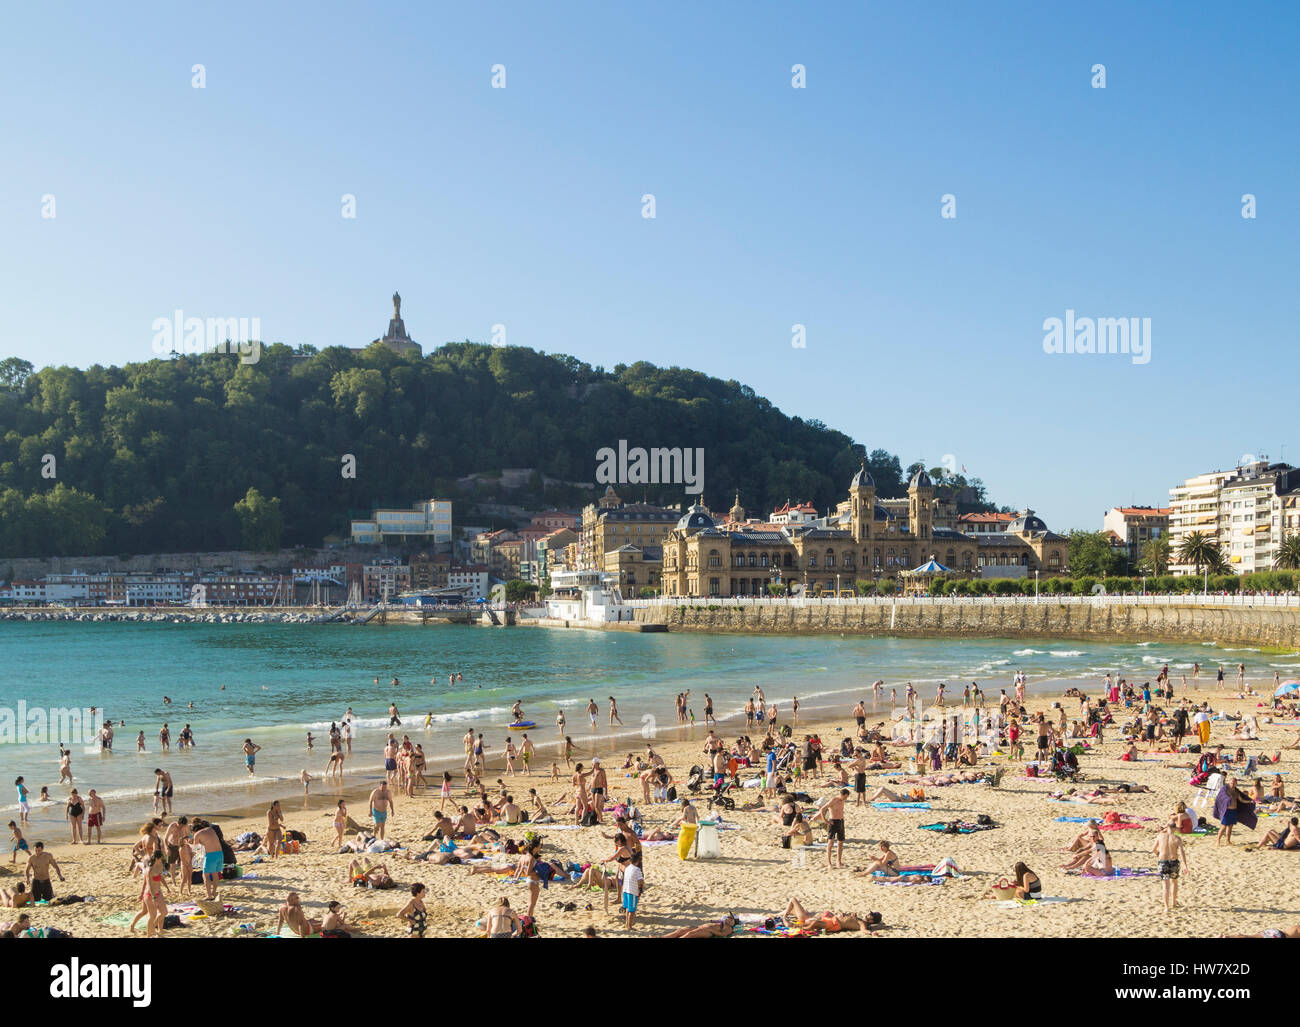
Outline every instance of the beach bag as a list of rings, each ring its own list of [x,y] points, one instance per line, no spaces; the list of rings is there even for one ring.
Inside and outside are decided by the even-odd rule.
[[[597,824],[596,813],[594,810],[589,809],[584,814],[582,819],[581,826],[586,827],[594,826]]]
[[[1025,776],[1032,778],[1037,778],[1038,773],[1036,764],[1027,764],[1025,770]]]
[[[538,936],[538,930],[534,918],[529,916],[520,916],[521,933],[520,938],[534,938]]]
[[[668,788],[666,795],[668,802],[676,801],[677,797],[677,788],[674,786]]]
[[[993,819],[988,815],[980,814],[982,815],[978,815],[976,823],[981,826],[992,826],[994,823]]]

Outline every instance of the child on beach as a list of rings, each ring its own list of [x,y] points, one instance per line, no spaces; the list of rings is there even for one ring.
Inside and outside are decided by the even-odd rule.
[[[304,797],[309,797],[309,787],[312,780],[314,779],[305,768],[301,771],[300,778],[304,792]]]

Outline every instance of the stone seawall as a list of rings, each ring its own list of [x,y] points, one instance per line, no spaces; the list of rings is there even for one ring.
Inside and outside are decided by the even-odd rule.
[[[1039,639],[1073,638],[1124,641],[1212,642],[1300,651],[1300,608],[1220,608],[1189,605],[1071,605],[1045,601],[1040,604],[833,605],[788,606],[769,604],[708,609],[707,604],[647,607],[635,610],[636,623],[665,625],[669,631],[781,634],[852,634],[909,637],[997,637]]]

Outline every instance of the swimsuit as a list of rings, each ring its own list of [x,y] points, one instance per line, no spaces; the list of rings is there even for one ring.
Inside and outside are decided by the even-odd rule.
[[[381,824],[387,821],[387,811],[372,810],[373,819],[376,824]]]
[[[1178,880],[1180,868],[1179,860],[1175,859],[1169,860],[1160,860],[1158,863],[1158,869],[1161,880]]]
[[[828,824],[829,834],[828,842],[838,839],[842,843],[845,839],[844,819],[831,819]]]
[[[209,875],[213,875],[220,874],[223,868],[223,853],[221,849],[217,849],[210,852],[206,852],[204,858],[204,874]]]
[[[84,810],[82,805],[79,803],[69,805],[68,809],[68,813],[70,817],[74,818],[82,816]]]

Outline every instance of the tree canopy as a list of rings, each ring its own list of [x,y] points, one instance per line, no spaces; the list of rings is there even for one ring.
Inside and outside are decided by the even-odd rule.
[[[898,458],[814,421],[786,415],[749,386],[684,369],[640,362],[606,371],[570,357],[463,342],[448,344],[420,359],[373,345],[363,351],[270,345],[254,365],[223,354],[181,355],[118,367],[46,367],[39,370],[13,357],[0,363],[0,556],[119,554],[318,544],[376,506],[406,507],[433,496],[464,503],[501,498],[494,483],[457,485],[458,477],[506,468],[536,468],[530,484],[507,498],[518,505],[578,506],[593,494],[568,483],[594,482],[597,450],[627,439],[628,446],[704,448],[704,501],[723,508],[737,490],[750,511],[767,510],[789,498],[809,500],[822,510],[845,498],[850,478],[864,459],[882,498],[905,495],[906,483]],[[618,489],[624,498],[676,504],[686,498],[680,485],[631,485]],[[56,476],[41,475],[44,455],[53,454]],[[355,477],[342,474],[348,454],[355,458]]]

